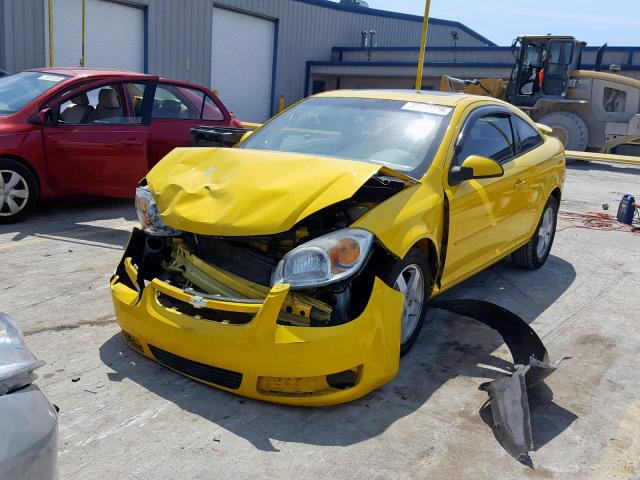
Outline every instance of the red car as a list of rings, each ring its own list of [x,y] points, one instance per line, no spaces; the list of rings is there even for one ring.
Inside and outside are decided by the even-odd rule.
[[[32,209],[39,197],[46,198],[85,194],[132,198],[138,181],[164,156],[175,147],[187,145],[191,128],[200,125],[242,127],[240,123],[210,90],[198,85],[149,75],[83,68],[52,68],[29,70],[0,78],[0,224],[20,220]]]

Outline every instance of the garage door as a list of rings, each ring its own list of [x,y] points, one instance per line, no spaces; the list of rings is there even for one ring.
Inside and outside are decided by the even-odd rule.
[[[274,33],[274,22],[262,18],[213,7],[212,58],[212,72],[211,77],[212,89],[217,90],[224,104],[242,120],[256,122],[261,122],[267,119],[270,113]]]
[[[104,0],[86,0],[85,64],[89,67],[93,67],[143,72],[144,66],[144,10]],[[79,66],[82,54],[82,0],[54,0],[53,5],[54,66]],[[45,21],[45,41],[47,53],[47,63],[49,58],[48,21]],[[48,18],[48,2],[45,0],[45,18]]]

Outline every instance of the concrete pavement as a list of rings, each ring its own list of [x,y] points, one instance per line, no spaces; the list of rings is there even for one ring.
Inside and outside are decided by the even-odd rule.
[[[60,479],[111,478],[159,479],[186,478],[462,478],[619,479],[638,478],[640,467],[640,338],[640,234],[575,228],[561,221],[550,259],[540,271],[522,271],[503,261],[447,293],[447,297],[485,299],[509,308],[530,322],[546,344],[552,358],[572,356],[542,387],[530,393],[535,451],[531,453],[534,469],[515,461],[500,447],[479,411],[488,396],[477,385],[494,377],[510,356],[496,333],[470,320],[437,310],[411,352],[403,359],[399,375],[390,384],[357,401],[337,407],[309,409],[272,405],[245,399],[193,382],[132,352],[120,338],[113,316],[107,283],[131,228],[137,223],[131,202],[101,199],[74,199],[44,207],[23,223],[0,227],[0,309],[11,315],[26,334],[27,343],[47,365],[40,369],[38,384],[60,410]],[[608,202],[614,215],[622,193],[640,194],[640,169],[591,163],[570,166],[561,210],[576,212],[601,211],[601,204]]]

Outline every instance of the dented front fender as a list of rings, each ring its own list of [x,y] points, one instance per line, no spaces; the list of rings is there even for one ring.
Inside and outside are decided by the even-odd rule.
[[[434,166],[429,171],[422,181],[405,189],[374,208],[352,225],[375,233],[377,239],[391,252],[399,258],[404,258],[408,251],[421,240],[425,239],[430,240],[439,256],[443,234],[445,217],[444,206],[445,198],[441,182],[437,183],[441,170]]]

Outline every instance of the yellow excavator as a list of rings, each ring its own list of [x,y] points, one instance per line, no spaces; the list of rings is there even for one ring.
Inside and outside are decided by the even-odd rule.
[[[516,38],[512,45],[514,64],[510,79],[489,78],[466,80],[445,76],[441,78],[440,91],[460,91],[503,99],[525,111],[535,121],[549,126],[556,137],[562,141],[567,150],[581,152],[607,152],[613,147],[640,139],[640,80],[629,78],[615,73],[615,65],[611,72],[601,72],[603,56],[606,50],[606,44],[597,51],[595,70],[581,70],[582,51],[586,43],[571,36],[527,35]],[[580,157],[587,159],[587,153]]]

